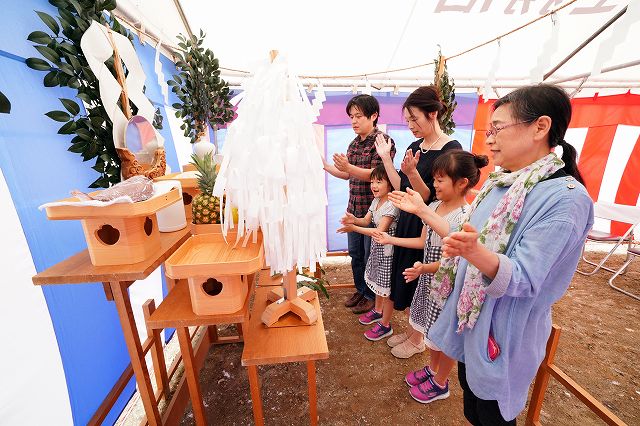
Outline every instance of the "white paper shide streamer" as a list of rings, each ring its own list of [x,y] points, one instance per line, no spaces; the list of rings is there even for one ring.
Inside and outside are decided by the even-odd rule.
[[[114,51],[108,36],[108,29],[94,20],[92,23],[81,39],[81,48],[91,69],[99,81],[100,95],[106,112],[113,124],[113,135],[115,148],[125,148],[125,130],[129,122],[117,103],[123,89],[104,63],[112,56]],[[120,57],[126,66],[128,71],[126,83],[128,97],[138,108],[138,115],[142,116],[152,123],[154,118],[155,108],[143,92],[146,77],[131,41],[119,33],[112,32],[112,39],[119,52]],[[157,131],[155,132],[159,147],[163,146],[164,139]]]
[[[548,68],[551,63],[552,56],[557,52],[559,45],[559,31],[560,25],[556,14],[551,14],[552,25],[551,36],[547,40],[542,47],[541,52],[535,66],[531,71],[531,83],[534,84],[542,82],[544,77],[544,70]]]
[[[497,47],[496,54],[484,86],[483,93],[484,102],[488,101],[490,97],[490,92],[495,81],[496,72],[499,67],[501,58],[501,42],[499,38],[497,42]]]
[[[229,127],[222,153],[223,160],[212,195],[220,197],[225,193],[226,201],[222,214],[223,234],[233,227],[231,205],[238,207],[238,239],[260,229],[263,235],[266,262],[274,273],[286,273],[296,267],[308,267],[315,272],[315,266],[326,253],[326,233],[324,225],[325,207],[327,203],[321,154],[316,144],[313,123],[317,116],[318,104],[312,105],[298,79],[290,75],[286,61],[281,54],[271,63],[266,61],[258,66],[254,74],[242,83],[243,96],[237,110],[237,118]]]

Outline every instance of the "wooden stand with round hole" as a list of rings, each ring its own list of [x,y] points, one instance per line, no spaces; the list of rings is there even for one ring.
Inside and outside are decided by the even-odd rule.
[[[160,248],[160,241],[156,215],[127,218],[90,219],[81,220],[92,264],[97,266],[131,264],[140,262],[148,258]]]
[[[118,203],[102,207],[92,206],[74,205],[80,201],[75,197],[59,200],[69,204],[46,207],[47,217],[52,220],[65,220],[76,219],[81,220],[91,261],[94,266],[125,265],[141,262],[153,256],[160,248],[160,237],[157,223],[156,212],[161,209],[180,201],[180,194],[177,189],[173,189],[166,193],[153,197],[147,200],[134,203]]]
[[[187,279],[193,312],[198,315],[207,315],[230,314],[238,311],[243,307],[251,283],[248,277],[261,269],[263,258],[262,233],[257,233],[255,242],[250,236],[245,245],[242,240],[236,244],[237,234],[230,232],[226,238],[220,233],[205,233],[193,235],[170,257],[165,261],[165,270],[167,277],[174,279]]]
[[[230,314],[238,311],[243,307],[248,290],[248,285],[244,275],[229,275],[227,276],[206,277],[208,276],[192,277],[188,278],[189,290],[193,312],[198,315],[225,314]]]

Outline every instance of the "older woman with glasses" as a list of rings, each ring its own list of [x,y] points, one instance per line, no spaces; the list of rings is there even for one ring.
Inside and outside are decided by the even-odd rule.
[[[574,273],[586,235],[593,222],[593,206],[576,165],[576,150],[563,139],[571,117],[571,104],[563,89],[549,85],[522,87],[495,102],[486,142],[495,163],[503,169],[491,174],[474,200],[464,225],[443,240],[443,259],[432,283],[432,292],[437,295],[444,306],[440,316],[427,336],[449,356],[458,360],[458,374],[463,393],[465,417],[474,425],[510,425],[524,408],[529,387],[544,356],[551,325],[551,307],[566,291]],[[431,379],[422,384],[425,392],[437,393],[440,389]],[[553,151],[558,146],[562,147],[562,160]]]

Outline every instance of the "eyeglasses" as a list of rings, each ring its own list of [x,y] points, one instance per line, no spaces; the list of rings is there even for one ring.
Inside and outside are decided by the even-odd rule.
[[[497,127],[491,124],[490,123],[490,128],[485,132],[487,139],[491,136],[496,136],[500,131],[510,127],[522,124],[527,124],[531,123],[536,120],[534,118],[533,120],[529,120],[505,125],[500,127]]]

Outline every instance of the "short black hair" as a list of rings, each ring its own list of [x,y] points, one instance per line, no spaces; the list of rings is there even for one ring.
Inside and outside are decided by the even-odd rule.
[[[393,187],[389,177],[383,164],[380,164],[373,169],[370,175],[371,180],[375,179],[384,180],[388,183],[391,190],[393,189]]]
[[[378,115],[374,121],[374,126],[377,126],[377,122],[379,117],[380,112],[380,108],[378,100],[374,97],[370,95],[362,94],[354,97],[349,101],[346,107],[346,111],[347,115],[350,115],[350,111],[353,106],[357,107],[367,118],[371,118],[374,113]]]

